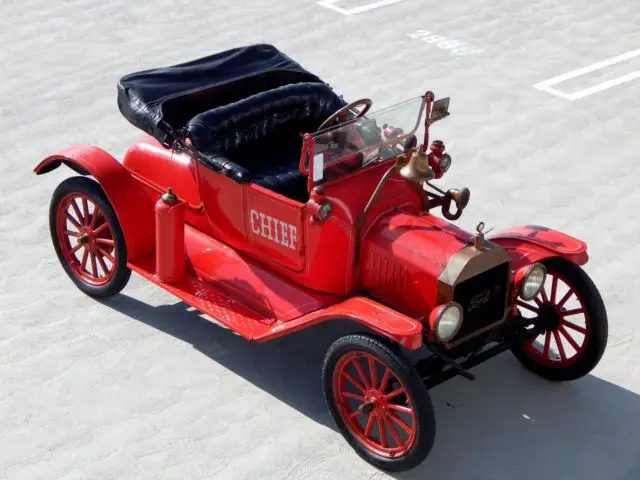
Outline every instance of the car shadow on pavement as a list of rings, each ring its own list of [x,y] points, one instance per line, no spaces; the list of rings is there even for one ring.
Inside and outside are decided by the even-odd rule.
[[[436,413],[437,427],[436,443],[428,459],[413,471],[391,475],[399,479],[436,478],[440,480],[513,479],[523,480],[536,478],[631,480],[640,480],[640,396],[592,375],[570,383],[554,383],[546,381],[523,369],[513,356],[507,352],[473,369],[478,381],[455,378],[431,390]],[[122,294],[104,302],[107,306],[189,344],[221,365],[294,408],[311,419],[335,430],[323,398],[320,376],[324,355],[330,344],[341,335],[363,330],[362,326],[349,322],[329,322],[262,344],[250,343],[226,329],[215,325],[182,302],[154,307]]]

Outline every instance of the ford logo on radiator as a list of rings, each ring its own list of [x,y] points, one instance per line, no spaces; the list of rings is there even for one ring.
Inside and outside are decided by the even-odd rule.
[[[479,308],[483,305],[489,302],[490,296],[490,290],[486,290],[481,293],[472,297],[469,303],[469,311],[471,311]]]

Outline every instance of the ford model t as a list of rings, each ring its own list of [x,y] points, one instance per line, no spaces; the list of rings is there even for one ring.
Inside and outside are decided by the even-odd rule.
[[[251,341],[264,342],[331,319],[361,324],[362,331],[339,338],[327,351],[321,377],[327,404],[340,432],[359,455],[379,468],[397,471],[413,468],[428,456],[435,439],[435,419],[428,389],[458,374],[473,380],[472,367],[508,349],[528,369],[553,381],[575,380],[591,371],[602,357],[607,341],[607,315],[599,292],[581,267],[589,260],[584,242],[544,226],[523,225],[487,236],[481,223],[473,233],[454,226],[471,197],[468,189],[441,189],[433,183],[444,176],[453,162],[442,141],[429,139],[429,126],[449,115],[449,98],[436,99],[432,91],[372,114],[370,98],[347,102],[327,84],[271,45],[260,44],[229,50],[191,62],[127,75],[118,84],[118,107],[126,119],[147,134],[129,147],[121,162],[97,146],[78,145],[47,157],[34,170],[41,175],[64,164],[80,175],[64,180],[53,193],[50,210],[50,233],[62,267],[80,290],[94,297],[109,297],[125,287],[132,270]]]

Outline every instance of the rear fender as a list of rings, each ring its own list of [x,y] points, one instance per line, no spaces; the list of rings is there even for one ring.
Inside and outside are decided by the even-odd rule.
[[[399,312],[368,298],[357,296],[302,316],[290,321],[284,322],[270,331],[266,336],[255,339],[260,342],[273,339],[288,333],[291,333],[327,320],[350,320],[364,325],[380,334],[409,349],[416,350],[423,346],[422,337],[423,327],[419,320],[403,315]]]
[[[558,231],[545,227],[533,225],[523,225],[504,230],[491,236],[488,240],[505,248],[512,258],[514,270],[549,257],[561,257],[580,266],[586,264],[588,260],[587,246],[585,242]]]
[[[128,170],[107,152],[95,146],[89,145],[77,145],[59,152],[44,159],[33,170],[38,176],[54,170],[64,164],[79,174],[93,176],[101,186],[115,212],[123,232],[126,242],[128,261],[135,260],[148,254],[153,250],[154,232],[153,200],[145,194],[138,180],[131,176]]]

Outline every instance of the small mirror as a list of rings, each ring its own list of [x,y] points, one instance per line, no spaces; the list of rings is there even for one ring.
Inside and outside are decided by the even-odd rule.
[[[450,115],[449,110],[450,97],[446,97],[435,101],[432,106],[431,116],[430,117],[430,123],[432,124],[440,120],[445,118]]]

